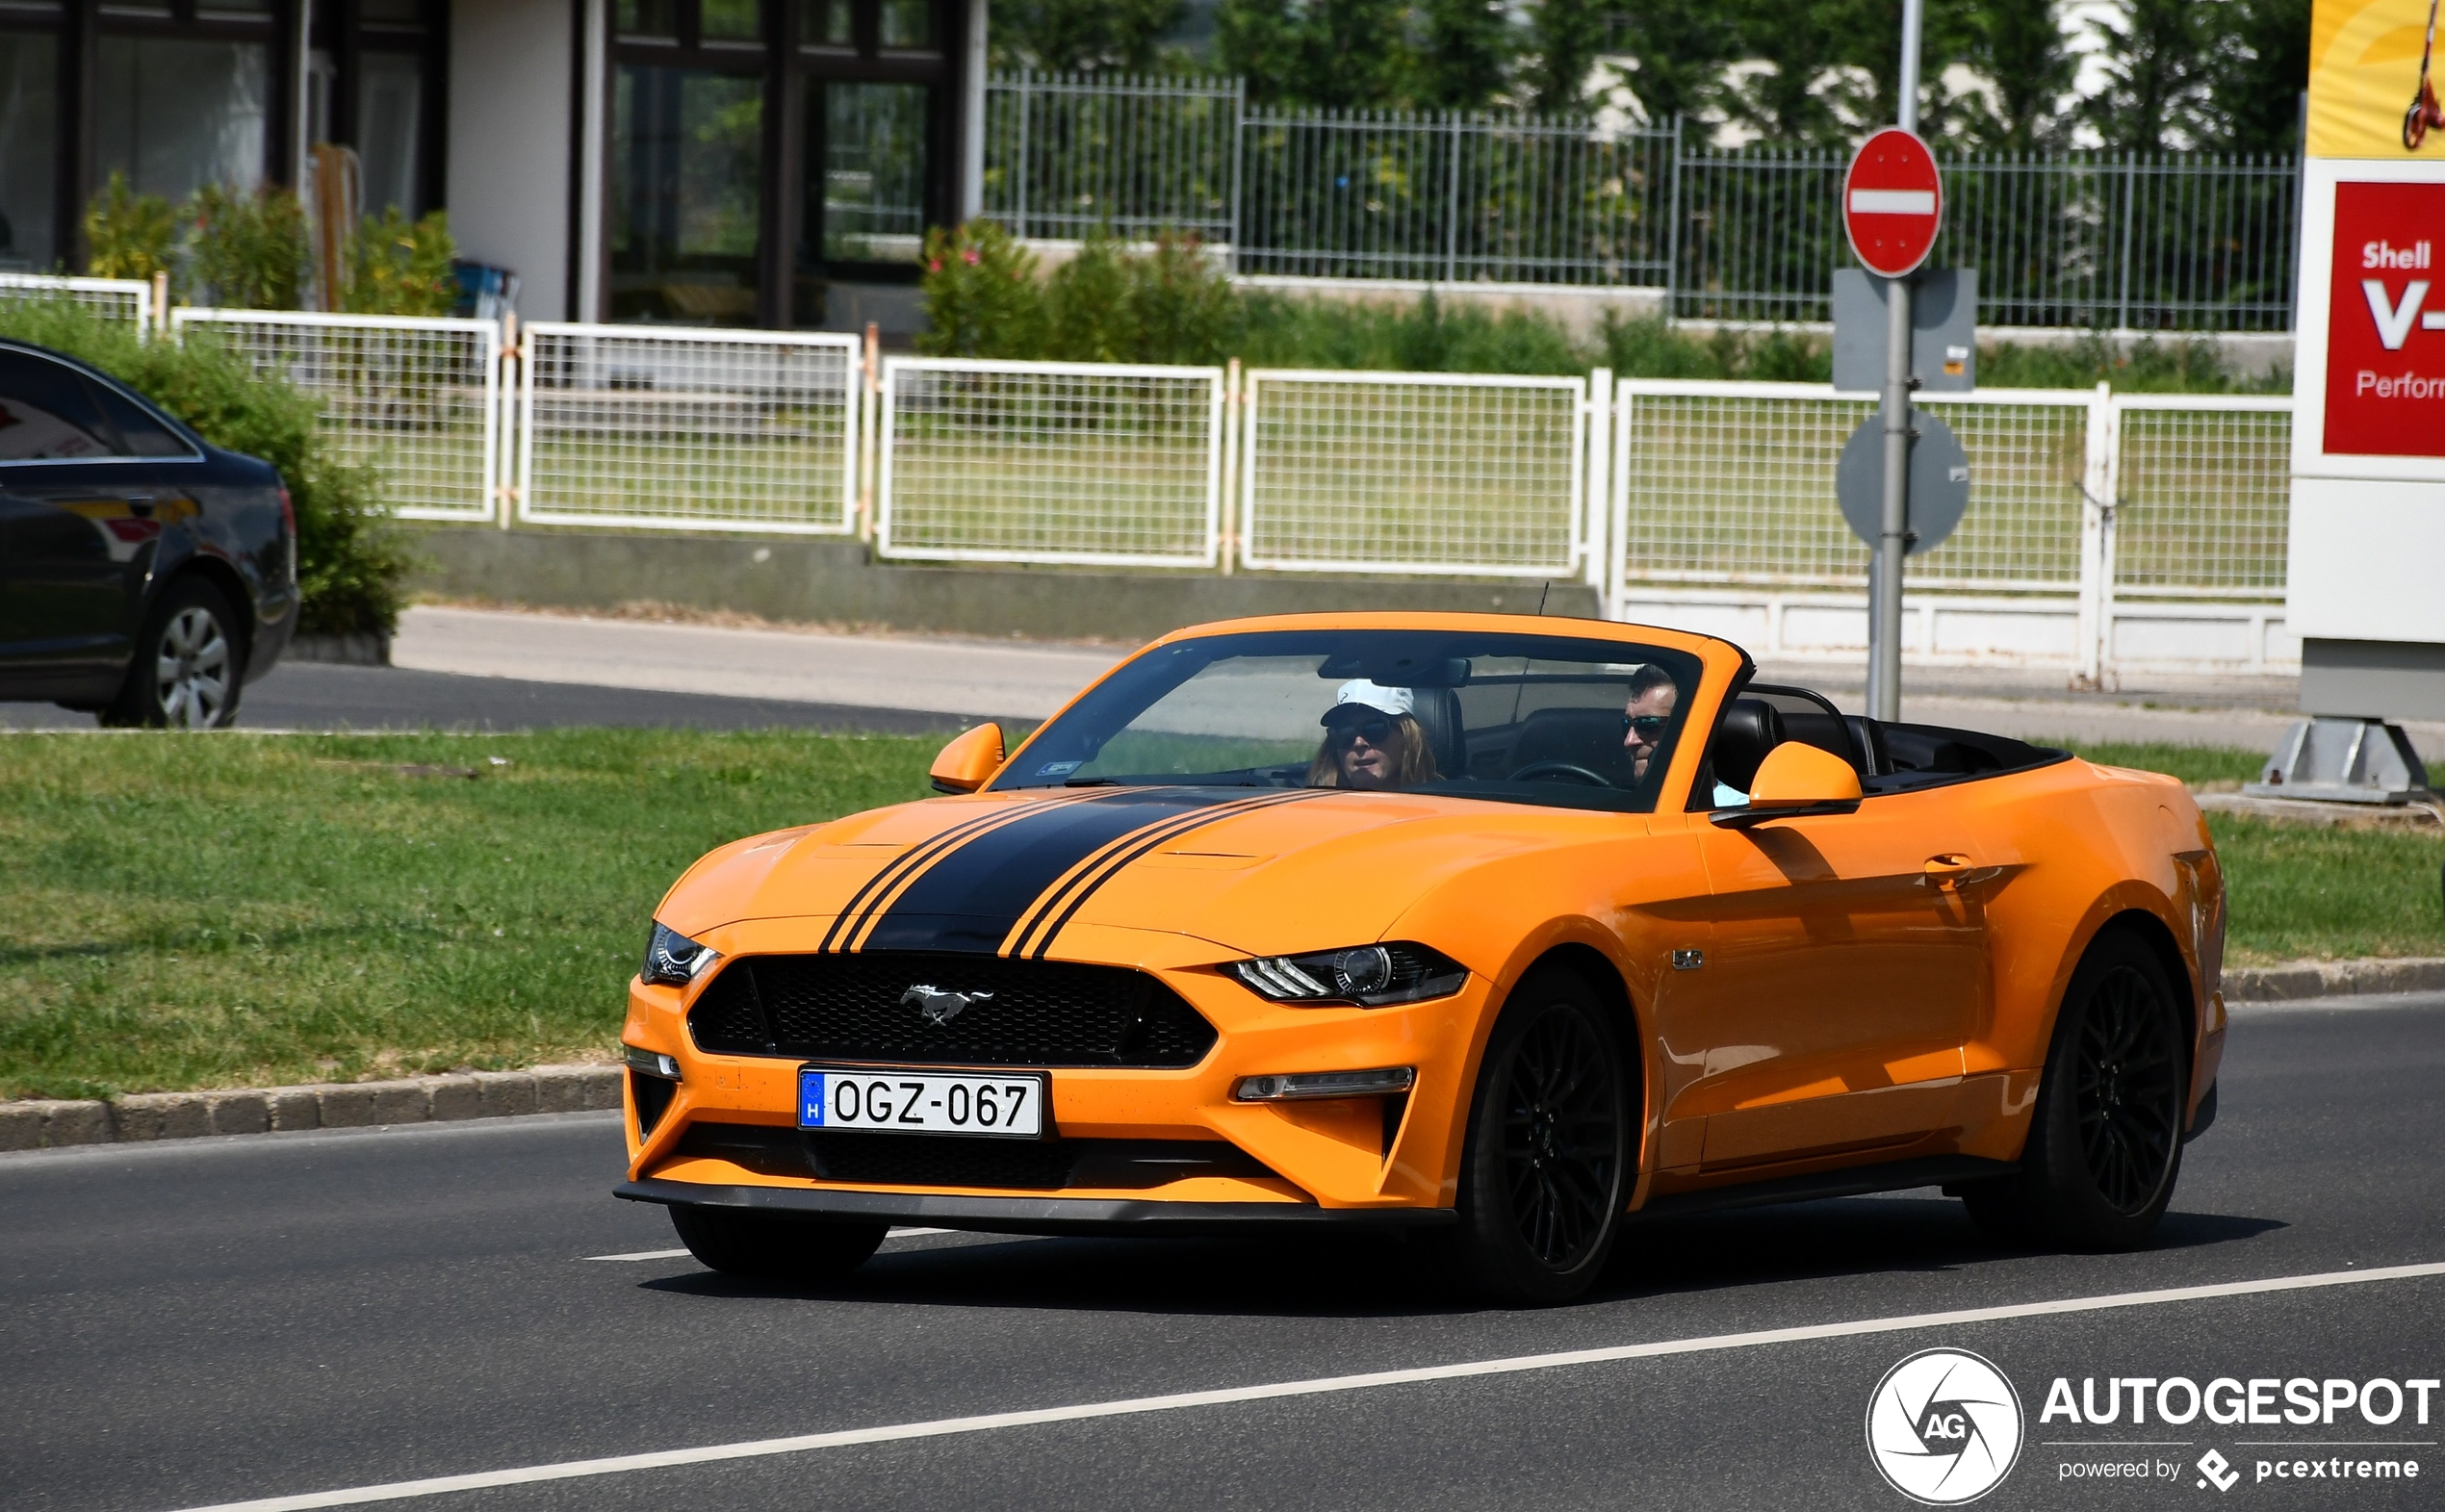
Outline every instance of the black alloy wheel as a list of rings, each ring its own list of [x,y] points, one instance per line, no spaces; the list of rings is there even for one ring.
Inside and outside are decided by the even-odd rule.
[[[2074,1065],[2078,1128],[2090,1176],[2101,1197],[2120,1214],[2139,1214],[2156,1197],[2169,1161],[2179,1140],[2180,1108],[2177,1034],[2153,981],[2128,964],[2118,964],[2095,985],[2084,1013]]]
[[[1511,1305],[1550,1304],[1571,1299],[1591,1285],[1609,1258],[1628,1193],[1634,1114],[1623,1051],[1606,1006],[1582,977],[1565,969],[1534,970],[1514,989],[1488,1045],[1467,1128],[1456,1230],[1440,1237],[1457,1279],[1477,1294]]]
[[[706,1206],[673,1206],[669,1211],[678,1237],[695,1259],[717,1272],[747,1279],[803,1283],[834,1280],[850,1273],[873,1254],[888,1232],[888,1223],[829,1222],[736,1209]]]
[[[1974,1222],[2000,1239],[2039,1247],[2104,1251],[2133,1249],[2149,1240],[2171,1200],[2180,1170],[2190,1059],[2174,983],[2152,950],[2130,929],[2111,929],[2092,942],[2065,994],[2017,1175],[1958,1190]]]
[[[172,583],[149,614],[138,637],[121,693],[100,716],[105,725],[201,730],[225,728],[233,722],[240,698],[244,662],[236,617],[225,596],[208,582],[191,577]]]

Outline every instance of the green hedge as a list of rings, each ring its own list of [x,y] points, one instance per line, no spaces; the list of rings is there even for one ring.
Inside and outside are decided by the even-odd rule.
[[[291,493],[297,522],[302,633],[388,633],[396,627],[408,557],[380,502],[380,478],[373,469],[344,461],[318,428],[316,401],[281,380],[259,377],[202,332],[190,331],[182,344],[141,340],[127,322],[101,317],[64,300],[0,301],[0,335],[39,344],[84,360],[149,397],[217,446],[261,458],[278,468]]]

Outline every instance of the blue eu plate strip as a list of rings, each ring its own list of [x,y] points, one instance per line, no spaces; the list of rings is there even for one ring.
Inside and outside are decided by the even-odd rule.
[[[799,1083],[798,1125],[803,1128],[819,1128],[826,1125],[826,1074],[818,1071],[801,1071]]]

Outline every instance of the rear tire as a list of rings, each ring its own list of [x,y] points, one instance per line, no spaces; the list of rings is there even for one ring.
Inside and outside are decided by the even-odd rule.
[[[106,726],[198,729],[225,729],[234,719],[243,686],[244,652],[236,615],[224,595],[208,582],[192,577],[173,581],[148,614],[137,640],[124,683],[115,701],[100,712],[100,722]]]
[[[823,1222],[726,1208],[673,1205],[669,1213],[682,1243],[700,1263],[724,1274],[758,1280],[818,1281],[836,1279],[855,1269],[873,1254],[888,1231],[888,1224]]]
[[[2027,1142],[2017,1176],[1966,1188],[1962,1197],[1973,1221],[1995,1237],[2040,1247],[2096,1251],[2131,1250],[2147,1242],[2166,1210],[2178,1179],[2190,1057],[2173,987],[2155,954],[2133,935],[2117,930],[2094,942],[2069,986],[2043,1077]]]
[[[1603,1270],[1618,1232],[1629,1188],[1634,1115],[1622,1048],[1607,1007],[1583,978],[1565,969],[1534,970],[1515,987],[1492,1033],[1470,1109],[1458,1192],[1458,1225],[1435,1235],[1444,1268],[1466,1291],[1505,1306],[1542,1306],[1569,1301],[1583,1293]]]

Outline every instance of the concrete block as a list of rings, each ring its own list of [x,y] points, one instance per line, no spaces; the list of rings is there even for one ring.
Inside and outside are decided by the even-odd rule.
[[[478,1116],[497,1116],[526,1115],[535,1113],[538,1107],[536,1079],[530,1072],[476,1072],[470,1079],[476,1089],[479,1105]]]
[[[379,1124],[422,1123],[429,1118],[429,1093],[425,1082],[421,1080],[370,1083],[373,1098],[374,1121]]]
[[[599,1111],[617,1110],[623,1106],[623,1079],[625,1074],[622,1068],[609,1066],[588,1067],[584,1074],[585,1105],[589,1110]]]
[[[0,1152],[41,1148],[47,1114],[47,1104],[23,1101],[0,1102]]]
[[[273,1130],[287,1131],[321,1127],[319,1099],[315,1089],[304,1087],[271,1089],[264,1094],[270,1115],[270,1125]]]
[[[313,1089],[318,1103],[319,1126],[327,1128],[371,1126],[376,1122],[374,1093],[373,1084],[331,1084]]]
[[[473,1074],[431,1076],[425,1079],[427,1093],[428,1116],[435,1121],[468,1119],[484,1115],[478,1086]]]
[[[584,1111],[588,1106],[586,1077],[590,1068],[577,1065],[536,1067],[533,1073],[537,1090],[537,1113],[554,1113]]]
[[[266,1133],[271,1126],[270,1110],[268,1096],[260,1090],[237,1090],[212,1093],[208,1097],[211,1132],[219,1135]]]
[[[59,1100],[42,1104],[46,1111],[42,1142],[50,1148],[113,1142],[117,1136],[110,1103],[93,1100]]]
[[[144,1140],[199,1137],[212,1132],[209,1101],[204,1094],[190,1092],[127,1095],[112,1106],[119,1140]]]

